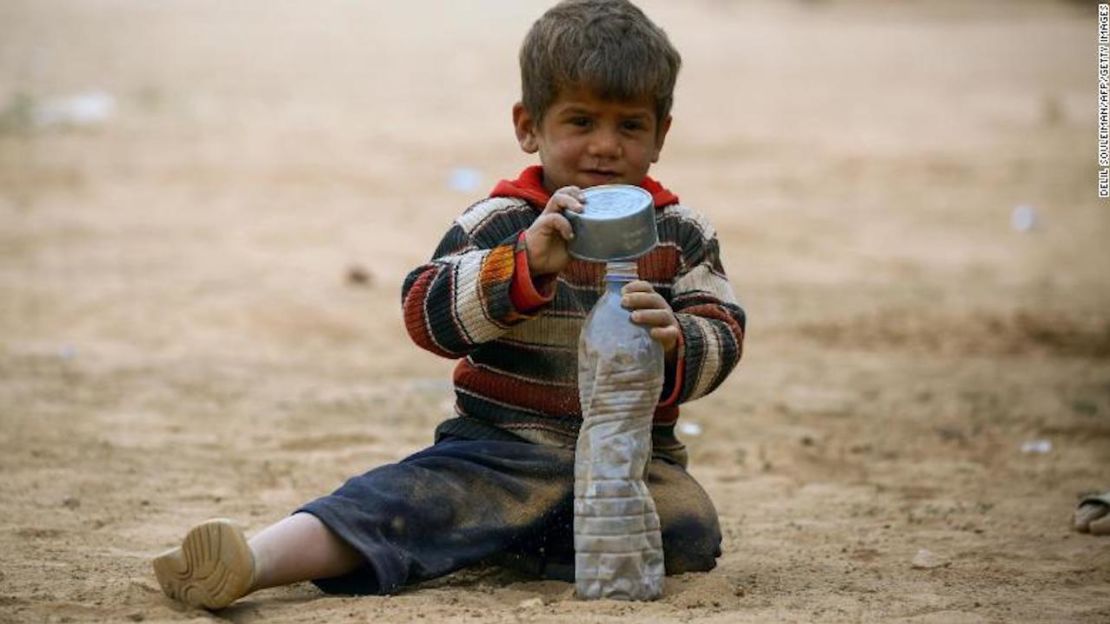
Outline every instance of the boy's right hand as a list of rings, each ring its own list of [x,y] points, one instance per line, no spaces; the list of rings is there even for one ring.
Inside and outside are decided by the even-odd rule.
[[[567,249],[567,244],[574,236],[571,224],[562,213],[566,210],[582,212],[585,199],[581,189],[575,186],[568,186],[559,189],[554,193],[541,214],[525,232],[525,238],[529,268],[534,276],[556,274],[562,271],[570,259]]]

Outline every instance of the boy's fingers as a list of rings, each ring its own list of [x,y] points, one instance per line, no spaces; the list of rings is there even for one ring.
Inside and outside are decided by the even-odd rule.
[[[545,214],[560,214],[565,210],[569,210],[573,212],[583,212],[582,204],[572,197],[564,195],[554,195],[545,210]]]
[[[583,191],[579,187],[571,185],[562,188],[556,191],[556,193],[563,193],[569,195],[579,201],[584,203],[585,199]]]
[[[572,240],[575,236],[571,224],[564,218],[560,216],[558,223],[559,232],[564,240],[568,242]]]
[[[631,293],[640,292],[655,293],[654,289],[649,282],[642,280],[635,280],[622,287],[622,293]]]
[[[651,329],[649,333],[654,340],[663,343],[671,344],[678,341],[679,333],[678,328],[671,326],[665,327],[656,327]]]
[[[552,228],[554,228],[565,241],[569,241],[574,238],[573,228],[567,219],[560,214],[556,213],[552,213],[547,218]]]
[[[662,328],[672,326],[675,322],[672,314],[669,310],[655,309],[639,309],[632,313],[631,317],[634,322],[639,324]]]
[[[573,196],[565,196],[568,200],[563,205],[564,209],[573,211],[574,212],[583,212],[584,198]]]
[[[563,240],[568,241],[574,238],[573,229],[569,222],[562,214],[555,212],[549,212],[539,216],[529,229],[532,232],[537,236],[542,236],[547,237],[552,235],[552,230]]]
[[[651,292],[625,292],[622,296],[621,302],[623,307],[634,310],[649,309],[661,309],[670,312],[670,308],[662,296],[653,291]]]
[[[574,212],[582,212],[585,199],[580,190],[576,187],[564,187],[554,193],[544,211],[557,213],[563,210],[570,210]]]

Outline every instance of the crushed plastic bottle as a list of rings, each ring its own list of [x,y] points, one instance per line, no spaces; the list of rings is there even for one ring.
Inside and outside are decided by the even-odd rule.
[[[574,542],[576,551],[575,586],[578,597],[588,599],[606,598],[632,600],[653,600],[662,594],[664,563],[659,519],[644,477],[651,454],[651,423],[664,380],[663,350],[646,329],[631,322],[630,312],[621,306],[621,288],[637,276],[634,262],[609,262],[607,268],[604,293],[588,316],[579,339],[579,389],[583,419],[577,442],[575,465]]]

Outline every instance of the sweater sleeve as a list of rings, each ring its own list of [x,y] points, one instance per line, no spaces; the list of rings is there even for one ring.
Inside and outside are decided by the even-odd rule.
[[[431,260],[410,272],[402,286],[402,302],[405,326],[410,336],[418,346],[442,356],[452,358],[463,357],[484,343],[497,339],[513,326],[533,317],[544,309],[546,301],[529,298],[530,309],[518,310],[520,283],[532,277],[517,274],[528,269],[520,257],[520,234],[536,216],[523,202],[499,198],[479,202],[456,220],[440,242]]]
[[[673,282],[670,302],[681,330],[677,363],[673,371],[669,370],[660,406],[676,405],[707,395],[719,386],[735,367],[741,358],[746,325],[746,315],[738,303],[721,263],[718,241],[715,232],[703,216],[697,215],[696,220],[685,220],[679,227],[684,269]]]

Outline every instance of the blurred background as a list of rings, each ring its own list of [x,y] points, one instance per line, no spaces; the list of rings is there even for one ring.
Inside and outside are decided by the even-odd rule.
[[[692,471],[719,505],[727,551],[717,572],[670,580],[664,601],[647,605],[580,605],[565,586],[481,573],[462,575],[392,600],[323,598],[307,585],[260,594],[228,617],[341,621],[377,614],[395,622],[424,617],[516,621],[522,601],[541,596],[540,620],[589,622],[631,613],[654,620],[1063,621],[1110,617],[1109,542],[1068,532],[1077,493],[1110,486],[1110,288],[1110,220],[1096,194],[1096,3],[1059,0],[897,1],[646,0],[638,4],[666,30],[683,57],[669,142],[652,174],[709,217],[719,232],[726,269],[750,319],[744,362],[720,391],[683,409]],[[413,347],[400,322],[400,282],[427,258],[454,217],[533,160],[513,140],[509,109],[519,96],[517,49],[526,30],[551,2],[490,0],[467,2],[8,0],[0,4],[0,472],[0,602],[11,621],[189,618],[160,598],[146,560],[203,518],[230,515],[254,531],[363,470],[422,448],[450,409],[451,364]]]

